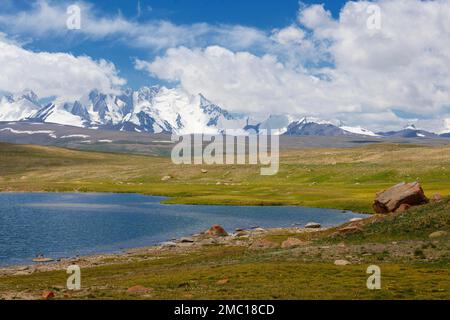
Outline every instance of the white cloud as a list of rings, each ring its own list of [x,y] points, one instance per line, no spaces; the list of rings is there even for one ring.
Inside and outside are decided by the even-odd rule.
[[[35,52],[27,50],[15,43],[3,40],[0,36],[0,65],[2,66],[0,74],[0,90],[11,92],[16,92],[27,89],[31,89],[37,93],[40,97],[58,96],[70,99],[77,99],[86,94],[93,89],[97,89],[106,92],[114,92],[126,82],[118,76],[114,65],[104,60],[95,61],[88,57],[84,56],[76,57],[70,54],[62,53]]]
[[[272,38],[273,39],[279,43],[284,45],[289,44],[297,44],[301,43],[304,39],[305,35],[304,31],[300,28],[294,25],[292,25],[285,28],[278,30],[274,30]]]
[[[128,19],[120,14],[105,16],[91,4],[83,1],[72,2],[66,1],[61,1],[57,3],[46,0],[38,0],[33,3],[32,9],[8,14],[0,14],[0,26],[11,34],[23,34],[34,36],[53,38],[62,38],[66,36],[75,34],[92,40],[107,38],[112,41],[116,40],[128,46],[156,50],[165,49],[182,45],[188,46],[203,45],[211,42],[229,46],[238,49],[262,44],[269,41],[264,32],[254,28],[237,25],[213,25],[205,23],[196,23],[188,25],[178,25],[162,20],[150,20],[146,22],[139,22],[132,19]],[[81,30],[69,30],[65,24],[68,17],[67,7],[74,4],[80,7],[81,15]]]
[[[193,94],[202,93],[216,102],[234,111],[261,112],[277,112],[304,113],[312,110],[327,112],[359,111],[359,106],[348,102],[344,103],[335,100],[341,96],[343,102],[347,99],[327,82],[323,82],[308,73],[287,68],[272,55],[265,55],[261,57],[245,52],[234,52],[219,46],[211,46],[204,49],[191,49],[183,47],[175,49],[169,49],[164,57],[160,57],[151,63],[139,60],[136,61],[136,67],[141,70],[146,70],[162,79],[179,82],[183,89]],[[335,91],[336,96],[323,94],[329,89]]]
[[[322,5],[301,5],[296,22],[284,27],[268,31],[237,25],[213,25],[204,23],[177,25],[167,21],[148,20],[142,23],[119,15],[105,16],[89,3],[78,2],[82,10],[82,29],[75,31],[77,35],[91,39],[109,39],[126,45],[164,53],[150,61],[136,60],[136,68],[147,71],[156,77],[177,83],[190,93],[202,92],[210,99],[232,110],[239,111],[274,113],[284,112],[307,114],[327,118],[341,118],[350,125],[361,123],[373,129],[390,126],[410,119],[403,119],[391,110],[398,110],[428,118],[423,124],[438,123],[450,115],[445,106],[450,106],[450,40],[450,2],[445,0],[424,1],[416,0],[347,1],[336,20]],[[66,27],[66,8],[69,2],[52,2],[38,0],[31,11],[0,15],[0,26],[10,34],[63,38],[71,32]],[[103,87],[113,87],[120,82],[113,66],[86,58],[77,58],[67,55],[76,60],[87,59],[83,64],[96,66],[98,80],[92,81]],[[381,30],[370,30],[365,26],[368,18],[367,6],[376,4],[381,8]],[[30,87],[36,83],[30,76],[27,80]]]
[[[139,62],[137,66],[162,79],[179,82],[184,89],[192,93],[202,92],[211,99],[235,110],[274,112],[304,113],[330,118],[338,116],[343,117],[350,124],[362,121],[369,127],[375,128],[403,120],[389,110],[394,109],[438,119],[446,114],[444,107],[450,105],[450,42],[443,39],[450,39],[450,1],[390,0],[348,2],[340,13],[339,19],[335,19],[320,4],[301,8],[298,19],[300,23],[280,30],[275,30],[271,36],[274,42],[266,55],[257,55],[247,52],[215,46],[204,48],[171,48],[165,54],[150,62]],[[381,10],[382,30],[370,30],[365,26],[368,18],[367,7],[374,4],[380,5]],[[313,67],[300,59],[301,51],[307,55],[312,52],[301,48],[306,42],[320,58],[322,63]],[[279,52],[283,49],[289,51],[286,55]]]

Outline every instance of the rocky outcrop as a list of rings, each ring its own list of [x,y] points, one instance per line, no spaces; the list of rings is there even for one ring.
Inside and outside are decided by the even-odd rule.
[[[224,229],[224,228],[219,225],[214,225],[204,233],[207,234],[205,235],[219,237],[228,236],[228,234]]]
[[[423,191],[423,190],[418,182],[407,183],[403,182],[381,192],[377,193],[376,198],[373,204],[373,208],[376,213],[384,214],[394,212],[403,204],[411,206],[419,205],[424,204],[429,202]],[[405,207],[404,205],[402,211]]]

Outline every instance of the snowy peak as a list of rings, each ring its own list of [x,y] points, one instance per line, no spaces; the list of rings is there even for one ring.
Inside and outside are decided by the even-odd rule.
[[[349,132],[355,134],[369,136],[375,137],[379,137],[379,135],[367,129],[360,127],[362,126],[356,126],[354,127],[342,125],[338,127],[347,132]]]
[[[392,137],[411,138],[435,138],[440,136],[436,134],[428,131],[419,129],[414,124],[410,124],[406,126],[401,130],[397,131],[382,132],[378,133],[380,135],[386,137]]]
[[[402,129],[407,130],[417,130],[417,128],[414,124],[410,124],[406,126]]]
[[[274,114],[261,121],[251,120],[249,115],[231,113],[209,100],[202,94],[192,95],[179,88],[168,88],[161,86],[142,87],[138,90],[127,89],[118,95],[110,94],[105,94],[96,90],[77,101],[69,101],[59,98],[44,106],[40,104],[38,96],[30,89],[16,94],[0,97],[0,121],[14,121],[29,120],[97,129],[105,129],[154,133],[173,133],[182,134],[197,133],[214,134],[224,132],[225,129],[235,129],[236,134],[260,132],[264,130],[275,130],[275,134],[310,136],[355,136],[378,137],[405,137],[410,138],[439,137],[433,133],[418,129],[412,124],[399,131],[384,132],[377,134],[359,126],[349,126],[338,120],[328,121],[312,117],[284,114]],[[450,129],[450,119],[445,127]]]
[[[30,116],[41,108],[41,105],[39,104],[37,95],[33,91],[29,90],[24,91],[13,95],[6,95],[0,99],[0,121],[15,121],[20,119],[24,119]]]

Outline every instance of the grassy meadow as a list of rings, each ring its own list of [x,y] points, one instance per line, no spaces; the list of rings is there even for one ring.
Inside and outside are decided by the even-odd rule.
[[[27,275],[0,275],[0,299],[39,299],[43,290],[52,290],[59,299],[448,299],[450,290],[449,251],[450,210],[447,206],[448,198],[443,201],[411,209],[404,213],[385,216],[369,216],[361,226],[362,232],[335,236],[336,228],[312,233],[268,232],[259,241],[269,242],[274,245],[262,250],[250,250],[250,246],[238,246],[218,244],[185,251],[150,251],[116,256],[82,269],[82,290],[74,292],[65,289],[67,275],[64,269],[34,272]],[[430,198],[435,193],[450,195],[450,146],[430,146],[379,144],[355,148],[287,150],[282,152],[279,173],[274,176],[260,176],[259,166],[176,166],[171,163],[170,158],[82,151],[39,146],[0,144],[0,191],[39,191],[128,192],[169,196],[168,203],[256,205],[295,205],[346,209],[370,213],[375,193],[401,181],[419,181]],[[382,290],[367,290],[366,285],[366,267],[373,264],[380,266],[382,273]],[[136,295],[127,292],[127,287],[141,285],[152,289],[148,294]],[[305,243],[299,247],[285,249],[280,245],[289,238],[297,238]],[[429,234],[438,230],[447,232],[446,236],[436,239],[429,238]],[[333,263],[336,259],[347,259],[352,263],[343,267]],[[165,176],[172,176],[167,182],[160,179]]]
[[[381,144],[352,148],[327,149],[321,148],[286,150],[281,153],[279,174],[272,176],[260,176],[260,166],[238,165],[204,166],[196,165],[173,165],[169,157],[160,157],[80,151],[49,147],[21,145],[0,144],[0,191],[70,191],[93,192],[130,192],[173,197],[167,203],[202,204],[265,205],[295,205],[344,209],[372,213],[371,204],[376,192],[402,181],[419,181],[429,197],[435,193],[450,194],[450,146],[426,146]],[[165,176],[172,176],[167,182],[160,179]],[[203,174],[202,169],[208,170]]]

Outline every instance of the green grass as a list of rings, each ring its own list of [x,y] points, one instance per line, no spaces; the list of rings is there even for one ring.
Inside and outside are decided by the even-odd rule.
[[[310,233],[293,234],[287,231],[282,231],[277,233],[273,233],[266,237],[267,240],[280,244],[289,237],[294,237],[306,241],[312,241],[318,244],[337,244],[341,243],[350,244],[356,244],[379,243],[384,244],[399,241],[419,241],[428,243],[432,240],[428,236],[435,231],[443,231],[447,232],[447,236],[434,240],[448,243],[450,236],[450,210],[449,206],[450,196],[441,201],[410,208],[407,212],[384,215],[376,215],[368,218],[363,221],[353,223],[351,222],[322,231]],[[348,234],[340,234],[336,232],[340,228],[345,227],[350,225],[358,225],[362,231]]]
[[[336,229],[310,234],[292,234],[285,232],[268,236],[269,240],[278,243],[294,236],[310,241],[314,249],[324,245],[336,248],[343,243],[360,255],[371,242],[383,247],[368,257],[362,256],[360,262],[343,267],[335,266],[332,258],[319,254],[277,249],[254,252],[243,247],[210,246],[197,251],[180,254],[143,255],[132,259],[124,256],[113,264],[82,269],[82,290],[75,293],[64,290],[67,277],[65,271],[40,272],[25,276],[0,276],[0,296],[39,298],[41,291],[49,289],[56,292],[56,298],[93,299],[389,299],[449,299],[449,260],[444,251],[448,249],[448,237],[435,241],[428,239],[430,233],[438,230],[449,231],[450,211],[446,199],[440,203],[414,208],[401,215],[391,215],[381,219],[374,216],[363,227],[363,232],[346,236],[330,237]],[[0,144],[0,191],[58,191],[129,192],[170,196],[169,203],[253,205],[296,205],[347,209],[364,212],[372,212],[371,205],[376,192],[402,181],[420,181],[427,195],[435,193],[450,195],[450,146],[433,147],[381,144],[349,149],[311,149],[286,151],[282,154],[279,174],[272,176],[260,176],[258,166],[175,166],[168,158],[80,151],[49,147]],[[375,263],[382,268],[382,290],[368,290],[365,286],[367,265]],[[401,249],[413,250],[408,258],[396,259],[387,246],[393,241],[407,242]],[[134,296],[126,293],[126,289],[135,285],[143,285],[155,289],[150,296]],[[226,277],[230,282],[220,286],[217,281]],[[163,182],[160,177],[171,174],[172,180]],[[433,249],[442,255],[432,261]],[[201,168],[207,169],[208,173],[202,173]]]
[[[332,262],[305,261],[302,257],[289,257],[248,252],[241,248],[232,248],[214,247],[187,255],[169,256],[161,259],[82,269],[82,291],[71,293],[64,288],[67,275],[62,271],[57,271],[3,278],[0,284],[0,293],[13,289],[17,293],[25,293],[38,298],[42,290],[53,290],[56,294],[56,298],[89,299],[265,299],[435,299],[448,299],[449,284],[448,280],[449,274],[447,266],[440,264],[419,265],[421,264],[406,265],[399,263],[379,263],[382,273],[382,290],[367,290],[366,285],[367,276],[365,264],[336,267]],[[127,294],[126,289],[135,285],[142,285],[153,289],[152,295],[143,296]],[[219,285],[217,281],[226,278],[230,280],[227,284]]]
[[[168,196],[172,197],[167,203],[242,205],[295,205],[344,209],[372,213],[371,204],[375,193],[400,181],[420,181],[429,196],[437,192],[450,195],[450,146],[422,146],[381,144],[348,149],[320,149],[288,150],[282,153],[279,173],[274,176],[260,176],[260,167],[247,165],[215,166],[173,165],[169,158],[94,152],[78,151],[49,147],[0,144],[0,191],[56,191],[129,192]],[[160,181],[165,174],[174,177],[168,181]],[[208,173],[201,173],[202,168],[208,169]]]
[[[418,240],[429,240],[429,235],[436,231],[446,231],[450,236],[450,210],[448,207],[449,198],[447,198],[438,203],[434,203],[412,208],[405,212],[400,214],[391,214],[382,219],[364,225],[363,232],[343,236],[339,237],[335,237],[332,241],[337,242],[343,240],[356,243],[379,242]],[[446,242],[450,238],[447,235]]]

